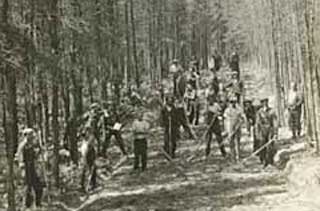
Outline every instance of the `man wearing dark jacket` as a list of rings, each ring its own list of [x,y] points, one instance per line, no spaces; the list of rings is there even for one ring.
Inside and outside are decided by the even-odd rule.
[[[174,104],[174,98],[172,97],[167,97],[167,99],[161,113],[162,119],[162,125],[164,128],[164,150],[173,158],[175,158],[175,154],[177,142],[180,137],[179,126],[180,128],[180,123],[178,115],[177,110]]]
[[[36,172],[40,167],[38,164],[39,155],[40,151],[39,145],[35,143],[34,131],[31,129],[25,129],[23,133],[24,137],[24,141],[19,145],[17,155],[20,156],[22,155],[22,166],[24,166],[25,173],[26,193],[26,199],[25,204],[27,208],[31,208],[33,201],[33,197],[32,190],[35,194],[35,204],[37,207],[41,207],[41,202],[43,191],[44,184],[41,181],[40,175]]]
[[[220,120],[223,114],[222,109],[222,108],[216,100],[214,97],[209,103],[207,117],[208,131],[209,129],[207,138],[208,140],[206,150],[206,157],[208,157],[210,153],[211,149],[211,145],[212,139],[214,134],[220,149],[221,153],[224,157],[226,156],[226,152],[223,144],[222,131],[220,123]]]
[[[256,123],[257,137],[259,141],[259,147],[263,146],[273,139],[277,139],[278,135],[278,127],[277,118],[275,112],[271,107],[270,109],[268,102],[268,98],[265,98],[261,100],[261,102],[262,106],[257,113],[256,119]],[[274,148],[274,142],[272,142],[265,147],[264,147],[260,154],[260,159],[264,166],[265,167],[266,167],[273,164]]]

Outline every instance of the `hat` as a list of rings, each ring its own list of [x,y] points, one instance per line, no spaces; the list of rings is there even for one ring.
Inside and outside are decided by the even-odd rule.
[[[90,109],[98,109],[100,107],[98,103],[94,103],[90,105]]]
[[[178,60],[177,59],[173,59],[171,63],[178,63]]]
[[[174,103],[174,97],[172,96],[168,96],[166,100],[166,103],[170,105],[173,105]]]
[[[261,98],[260,101],[261,103],[266,102],[270,101],[269,100],[268,97],[263,97],[265,98]]]
[[[242,102],[247,103],[252,103],[252,100],[250,99],[246,99]]]
[[[229,98],[229,102],[237,102],[237,98],[234,97],[230,97],[232,98]]]
[[[27,135],[32,133],[35,131],[31,128],[27,128],[22,131],[23,135]]]

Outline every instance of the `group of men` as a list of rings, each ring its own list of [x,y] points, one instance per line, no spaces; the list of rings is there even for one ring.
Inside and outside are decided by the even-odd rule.
[[[222,65],[222,59],[216,52],[213,58],[215,65],[211,70],[212,76],[205,95],[206,99],[206,110],[205,110],[207,129],[206,134],[206,149],[205,154],[207,158],[210,154],[211,150],[211,144],[214,138],[217,142],[221,153],[224,157],[228,157],[225,145],[229,144],[231,153],[231,157],[234,162],[239,162],[241,153],[240,148],[241,130],[243,125],[246,125],[249,134],[253,135],[254,143],[254,151],[259,150],[258,156],[265,167],[273,163],[274,140],[278,138],[278,124],[275,112],[269,107],[268,98],[261,99],[259,105],[253,105],[253,101],[248,99],[244,99],[243,92],[244,88],[240,78],[239,57],[237,53],[233,53],[230,58],[229,67],[231,74],[231,79],[227,82],[221,80],[216,76]],[[200,107],[200,101],[198,93],[200,80],[200,72],[195,62],[191,62],[190,69],[186,73],[176,59],[174,60],[171,67],[173,74],[173,80],[174,88],[173,95],[166,98],[162,113],[162,119],[165,130],[165,136],[164,149],[173,157],[175,157],[176,143],[180,135],[180,125],[189,131],[190,125],[199,123]],[[185,112],[185,116],[177,111],[182,107]]]
[[[216,52],[213,58],[215,65],[211,70],[212,76],[205,94],[205,121],[207,128],[205,135],[206,144],[205,155],[207,159],[210,154],[212,141],[216,140],[223,157],[229,157],[225,145],[230,145],[231,159],[235,162],[239,162],[241,158],[241,134],[242,128],[245,124],[249,134],[253,136],[253,151],[259,151],[258,156],[265,167],[273,163],[274,149],[274,140],[278,139],[278,122],[275,112],[269,105],[268,98],[261,99],[259,105],[254,105],[252,100],[244,99],[243,92],[243,86],[240,79],[239,57],[236,53],[232,54],[229,65],[232,74],[230,82],[224,83],[216,76],[222,65],[222,58]],[[97,103],[93,103],[87,113],[83,116],[82,127],[78,124],[72,125],[76,120],[70,119],[71,126],[67,125],[66,132],[74,134],[80,130],[80,136],[76,136],[83,140],[81,146],[75,151],[70,148],[79,142],[69,138],[63,146],[70,151],[71,160],[76,164],[80,154],[81,158],[80,163],[81,169],[81,189],[87,191],[88,187],[94,189],[97,185],[97,167],[95,162],[98,156],[105,157],[110,144],[111,136],[115,137],[116,143],[123,155],[127,156],[128,152],[121,135],[121,130],[123,126],[119,113],[112,111],[111,103],[102,106]],[[166,154],[172,159],[176,158],[177,142],[181,137],[180,128],[186,131],[191,138],[197,138],[191,126],[199,124],[201,106],[199,92],[201,75],[198,62],[193,60],[190,65],[190,71],[185,72],[177,60],[173,60],[171,68],[173,75],[173,91],[164,95],[161,105],[161,125],[164,129],[163,148]],[[41,150],[33,129],[24,129],[23,134],[23,140],[18,149],[17,155],[25,169],[27,190],[26,199],[26,206],[30,207],[33,201],[32,190],[35,192],[36,206],[41,206],[41,200],[44,184],[36,170],[36,161]],[[134,158],[133,171],[145,171],[147,167],[147,151],[151,130],[151,124],[139,103],[135,111],[134,119],[129,128],[132,133]],[[288,106],[290,113],[289,125],[292,129],[294,137],[299,136],[301,132],[300,118],[302,101],[297,92],[297,87],[292,85],[292,91],[289,95]],[[136,92],[133,96],[134,100],[141,102]]]

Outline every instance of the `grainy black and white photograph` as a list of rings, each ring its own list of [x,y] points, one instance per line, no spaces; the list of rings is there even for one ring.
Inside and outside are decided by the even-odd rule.
[[[320,211],[320,1],[316,0],[28,0],[0,0],[0,211],[217,211]]]

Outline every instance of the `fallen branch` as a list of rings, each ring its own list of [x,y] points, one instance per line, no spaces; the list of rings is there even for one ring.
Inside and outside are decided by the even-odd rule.
[[[241,127],[243,123],[243,121],[242,121],[237,124],[239,125],[237,125],[235,130],[233,130],[231,134],[229,134],[227,138],[223,140],[224,141],[218,145],[220,145],[224,144],[224,142],[229,141]],[[198,148],[196,149],[196,153],[192,155],[192,156],[187,159],[187,162],[190,162],[200,154],[200,148],[203,143],[203,140],[206,140],[204,139],[200,142]],[[210,126],[207,130],[202,138],[204,137],[205,138],[207,135],[212,125],[210,125]]]
[[[177,171],[178,169],[178,171],[181,175],[185,177],[185,179],[188,179],[187,175],[184,173],[184,171],[183,167],[177,165],[168,153],[162,148],[161,147],[161,151],[162,153],[169,162],[174,166]]]
[[[240,163],[243,163],[255,156],[259,154],[263,149],[267,147],[272,143],[278,139],[271,139],[270,141],[266,143],[254,152],[249,156],[241,161]]]
[[[215,114],[212,119],[210,123],[205,132],[201,138],[200,141],[196,147],[195,152],[196,153],[192,155],[192,156],[187,159],[187,162],[191,162],[194,158],[198,156],[200,152],[200,149],[202,145],[205,141],[205,139],[207,136],[210,130],[210,129],[213,125],[213,124],[218,116],[219,115]]]
[[[119,170],[122,165],[130,158],[132,158],[132,156],[125,156],[120,159],[120,160],[115,166],[112,170],[111,175],[110,175],[107,177],[100,175],[99,176],[102,180],[107,181],[111,179],[118,173],[119,173]]]

